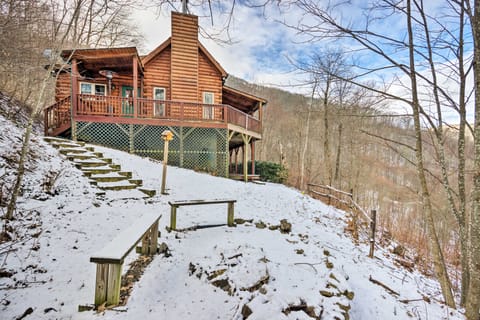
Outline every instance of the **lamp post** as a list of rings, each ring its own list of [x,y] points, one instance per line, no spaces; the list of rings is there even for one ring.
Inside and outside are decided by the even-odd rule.
[[[162,139],[164,142],[164,151],[163,168],[162,179],[161,190],[161,194],[165,195],[167,194],[165,190],[166,180],[167,169],[168,157],[168,151],[169,143],[173,138],[173,133],[169,130],[164,130],[161,135]]]

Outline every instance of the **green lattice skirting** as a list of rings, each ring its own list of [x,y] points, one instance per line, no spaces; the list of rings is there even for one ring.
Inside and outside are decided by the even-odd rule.
[[[180,167],[208,172],[220,176],[228,176],[228,164],[229,158],[227,129],[159,126],[149,125],[117,124],[89,122],[76,122],[72,132],[72,138],[120,150],[155,159],[162,160],[164,143],[160,135],[165,129],[174,132],[174,138],[169,144],[169,164]]]

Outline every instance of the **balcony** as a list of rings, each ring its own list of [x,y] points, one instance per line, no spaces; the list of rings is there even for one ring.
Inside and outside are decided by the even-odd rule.
[[[229,105],[224,104],[218,105],[176,101],[159,100],[139,98],[134,99],[115,96],[106,96],[82,94],[78,94],[75,98],[73,117],[75,121],[122,123],[136,124],[169,125],[200,127],[228,128],[235,131],[245,131],[260,138],[262,127],[260,120]],[[70,96],[45,109],[45,135],[57,135],[68,129],[71,119]]]

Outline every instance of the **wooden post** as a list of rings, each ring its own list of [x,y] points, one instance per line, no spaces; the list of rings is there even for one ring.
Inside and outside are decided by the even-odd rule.
[[[133,104],[134,108],[133,113],[133,117],[136,118],[138,117],[138,106],[137,102],[138,88],[138,60],[136,56],[134,56],[133,59],[133,88],[132,92],[133,100]]]
[[[96,267],[97,267],[96,273],[95,292],[94,303],[96,306],[100,305],[104,302],[106,301],[106,292],[108,268],[108,264],[102,264],[98,263]]]
[[[251,144],[251,172],[252,176],[255,175],[255,141],[252,140],[250,144]]]
[[[163,195],[167,194],[165,190],[166,184],[167,165],[168,161],[168,151],[169,143],[173,138],[173,134],[170,130],[166,130],[162,132],[162,138],[164,142],[164,149],[163,170],[162,175],[161,194],[164,194]]]
[[[234,203],[232,202],[228,202],[228,212],[227,223],[229,227],[233,227],[234,225]]]
[[[176,213],[177,207],[173,205],[171,207],[170,224],[170,228],[171,230],[175,230],[176,228]]]
[[[121,275],[122,268],[122,264],[109,264],[108,280],[107,285],[107,305],[118,305],[120,298]]]
[[[371,210],[371,214],[370,231],[370,246],[369,257],[372,258],[374,257],[375,236],[376,224],[376,210]]]
[[[118,305],[120,299],[120,295],[121,275],[122,265],[118,264],[98,263],[97,268],[94,304],[97,306],[103,304],[105,301],[107,305]]]

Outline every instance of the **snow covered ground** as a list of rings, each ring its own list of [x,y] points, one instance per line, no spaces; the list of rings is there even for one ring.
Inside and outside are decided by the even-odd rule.
[[[103,196],[97,196],[98,189],[90,185],[87,178],[51,146],[37,138],[33,148],[37,153],[31,160],[23,194],[18,203],[17,219],[6,226],[2,219],[2,231],[6,228],[11,239],[0,244],[0,268],[10,274],[0,276],[0,319],[17,319],[27,311],[26,319],[242,319],[247,313],[249,319],[344,319],[347,311],[351,319],[465,319],[461,314],[442,305],[438,282],[398,267],[380,250],[374,259],[369,259],[366,244],[355,246],[345,231],[345,214],[286,186],[275,184],[261,185],[239,182],[169,166],[167,184],[170,195],[161,195],[145,200],[138,193],[109,191]],[[161,214],[159,242],[168,245],[172,256],[156,255],[135,287],[126,305],[98,313],[94,311],[78,312],[78,306],[94,303],[95,264],[89,262],[90,256],[148,211]],[[253,221],[232,227],[222,226],[170,233],[164,228],[169,225],[169,200],[236,198],[235,217]],[[162,167],[158,162],[106,148],[95,148],[144,181],[144,186],[160,189]],[[177,228],[226,223],[227,215],[226,205],[179,207],[177,215]],[[22,132],[0,116],[2,135],[0,142],[0,155],[11,154],[12,144]],[[283,218],[293,225],[291,233],[283,233],[267,228],[279,224]],[[13,172],[3,156],[0,160],[0,176],[10,177]],[[45,188],[45,175],[59,173],[53,188]],[[399,294],[391,294],[383,287],[372,282],[371,277]],[[261,220],[267,227],[262,229],[256,227]],[[132,254],[127,260],[131,261],[138,256]]]

